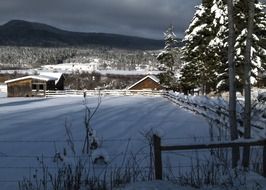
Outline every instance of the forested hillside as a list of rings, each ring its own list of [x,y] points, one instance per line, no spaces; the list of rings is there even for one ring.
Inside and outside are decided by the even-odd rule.
[[[21,20],[13,20],[1,26],[0,27],[0,45],[11,46],[21,46],[62,47],[75,47],[80,46],[84,47],[93,46],[101,46],[118,48],[127,49],[140,49],[144,50],[151,49],[159,49],[163,47],[163,41],[161,40],[148,39],[139,37],[120,35],[116,34],[96,33],[85,33],[68,31],[57,28],[41,23],[30,22]]]
[[[144,68],[148,65],[151,67],[156,67],[157,63],[156,57],[157,53],[156,51],[125,50],[109,48],[52,48],[30,47],[9,47],[2,46],[0,49],[0,69],[21,69],[36,68],[45,65],[49,64],[50,65],[64,63],[90,63],[94,59],[98,59],[101,69],[111,69],[134,70],[139,67],[140,68]]]

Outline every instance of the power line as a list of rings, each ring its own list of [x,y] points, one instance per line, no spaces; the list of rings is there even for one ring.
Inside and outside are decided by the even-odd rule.
[[[33,139],[19,140],[15,140],[17,139],[12,140],[8,139],[10,140],[0,140],[0,143],[66,143],[69,141],[67,140],[58,139],[52,140],[37,140]],[[220,135],[222,136],[216,135],[218,136],[203,136],[185,137],[166,137],[162,139],[165,140],[175,140],[190,139],[194,140],[195,139],[214,138],[221,138],[228,137],[230,136]],[[113,142],[118,141],[126,141],[124,142],[133,141],[142,141],[140,142],[148,141],[147,139],[143,138],[126,138],[122,139],[105,139],[99,140],[103,142],[109,142],[107,141]],[[84,142],[84,140],[80,139],[74,139],[73,142]]]
[[[0,143],[66,143],[69,141],[67,140],[56,139],[54,140],[37,140],[33,139],[23,140],[12,140],[8,139],[10,140],[0,140]],[[105,142],[111,141],[109,142],[118,141],[143,141],[141,142],[145,141],[145,139],[137,138],[127,138],[123,139],[103,139],[100,141]],[[70,141],[75,142],[84,142],[84,138],[83,140],[81,139],[75,139]]]

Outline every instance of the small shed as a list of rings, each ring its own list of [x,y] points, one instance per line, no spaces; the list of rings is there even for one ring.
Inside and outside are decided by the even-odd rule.
[[[161,90],[162,88],[161,84],[160,86],[160,81],[156,76],[152,75],[148,75],[146,76],[129,87],[128,86],[128,90]]]
[[[52,90],[64,90],[64,84],[65,78],[63,74],[64,73],[45,72],[40,72],[40,76],[42,76],[56,78],[55,83],[55,89]]]
[[[55,90],[55,82],[56,78],[44,76],[24,76],[26,77],[22,77],[5,81],[7,85],[7,96],[10,97],[24,97],[41,96],[45,96],[46,94],[46,90]]]

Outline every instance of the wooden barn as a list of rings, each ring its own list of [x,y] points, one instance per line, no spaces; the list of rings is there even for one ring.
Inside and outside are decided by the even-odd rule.
[[[45,96],[46,94],[46,90],[55,90],[55,82],[57,79],[52,77],[42,76],[26,76],[24,77],[18,78],[6,81],[5,82],[7,85],[7,96],[10,97],[24,97],[41,96]]]
[[[58,73],[46,72],[42,72],[41,71],[40,76],[50,77],[52,78],[56,78],[55,83],[55,89],[50,89],[53,90],[64,90],[64,84],[65,78],[63,74],[64,73]],[[49,88],[48,90],[50,90]]]
[[[152,75],[148,75],[146,76],[129,87],[128,86],[128,90],[160,90],[164,88],[160,85],[160,81],[156,76]]]

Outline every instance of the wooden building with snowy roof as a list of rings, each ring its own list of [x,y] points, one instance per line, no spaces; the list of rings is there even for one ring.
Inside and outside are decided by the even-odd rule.
[[[46,90],[55,90],[55,81],[58,79],[54,77],[43,76],[40,75],[36,76],[27,76],[9,80],[5,81],[7,85],[7,96],[10,97],[23,97],[42,96],[46,96]]]
[[[55,82],[55,88],[53,89],[47,89],[50,90],[64,90],[64,86],[65,78],[63,74],[64,73],[55,72],[57,73],[51,72],[40,72],[40,76],[42,76],[54,78],[56,79]]]
[[[128,90],[160,90],[164,88],[160,85],[160,81],[156,76],[152,75],[148,75],[146,76],[135,83],[129,87],[128,86]]]

